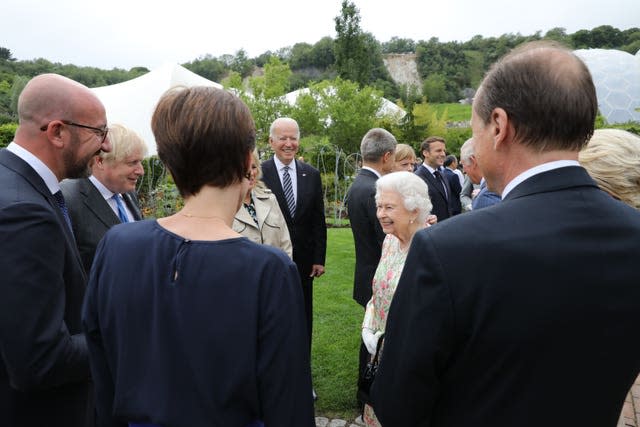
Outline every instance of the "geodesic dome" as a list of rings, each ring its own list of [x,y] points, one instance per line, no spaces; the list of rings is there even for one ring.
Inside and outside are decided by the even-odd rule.
[[[596,90],[600,112],[610,124],[633,121],[640,122],[640,54],[633,55],[623,51],[602,49],[580,49],[573,52],[583,60],[591,72]]]

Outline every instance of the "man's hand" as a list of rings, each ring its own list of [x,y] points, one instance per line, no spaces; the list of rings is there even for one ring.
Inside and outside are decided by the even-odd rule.
[[[319,277],[324,274],[325,270],[323,265],[315,264],[313,266],[312,264],[312,269],[309,277]]]

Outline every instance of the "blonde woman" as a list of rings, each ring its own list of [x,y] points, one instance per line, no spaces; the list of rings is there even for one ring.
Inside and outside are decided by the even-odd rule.
[[[635,208],[640,210],[640,136],[618,129],[600,129],[595,131],[587,146],[579,154],[579,161],[597,183],[600,188],[615,198]]]
[[[416,157],[414,149],[410,145],[406,144],[397,144],[395,152],[395,164],[394,171],[404,171],[413,172],[416,162]]]
[[[262,174],[258,153],[255,149],[252,154],[252,159],[250,168],[249,189],[244,197],[243,204],[235,215],[233,223],[233,230],[257,243],[270,245],[282,249],[292,259],[292,245],[287,225],[275,196],[261,180]]]

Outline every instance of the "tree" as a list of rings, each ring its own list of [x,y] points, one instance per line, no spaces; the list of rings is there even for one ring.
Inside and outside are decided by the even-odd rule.
[[[208,54],[193,61],[183,64],[184,67],[201,76],[210,80],[218,82],[227,74],[227,67],[224,62]]]
[[[572,41],[570,36],[566,34],[566,29],[562,27],[554,27],[545,33],[543,39],[553,40],[561,43],[569,47],[573,46],[572,45]]]
[[[243,78],[249,76],[252,72],[254,68],[254,64],[252,60],[249,59],[245,50],[241,48],[235,55],[230,64],[231,69],[241,74]]]
[[[411,53],[415,52],[416,47],[416,43],[412,39],[406,38],[401,38],[394,36],[387,42],[382,43],[382,53]]]
[[[334,51],[336,60],[335,65],[338,74],[342,79],[349,80],[363,84],[368,84],[370,76],[370,62],[366,55],[366,47],[364,37],[359,25],[360,20],[359,11],[354,4],[347,0],[343,0],[342,5],[341,14],[335,18],[335,29],[337,34]]]
[[[4,47],[0,47],[0,60],[13,61],[15,61],[15,58],[13,58],[11,53],[10,49]]]
[[[359,151],[359,147],[362,137],[370,128],[375,127],[378,112],[382,104],[381,93],[370,86],[359,87],[357,83],[342,79],[338,77],[332,81],[324,81],[310,87],[310,92],[318,101],[320,108],[320,120],[326,124],[325,132],[331,143],[339,147],[346,153],[353,153]]]
[[[446,86],[446,79],[443,75],[436,73],[430,75],[424,80],[423,85],[423,93],[427,100],[431,102],[438,103],[448,102],[450,99]]]

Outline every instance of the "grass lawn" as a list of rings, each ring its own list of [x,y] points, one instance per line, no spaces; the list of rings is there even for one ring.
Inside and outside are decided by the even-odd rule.
[[[326,273],[319,279],[314,280],[314,325],[312,349],[312,365],[313,383],[319,397],[315,405],[317,415],[332,418],[339,418],[351,421],[358,415],[355,400],[361,325],[364,311],[352,298],[355,257],[352,234],[350,228],[329,228],[326,264]]]
[[[440,117],[445,109],[447,110],[447,121],[452,122],[462,122],[471,120],[471,105],[467,105],[456,103],[435,103],[430,105],[437,113],[438,117]]]

